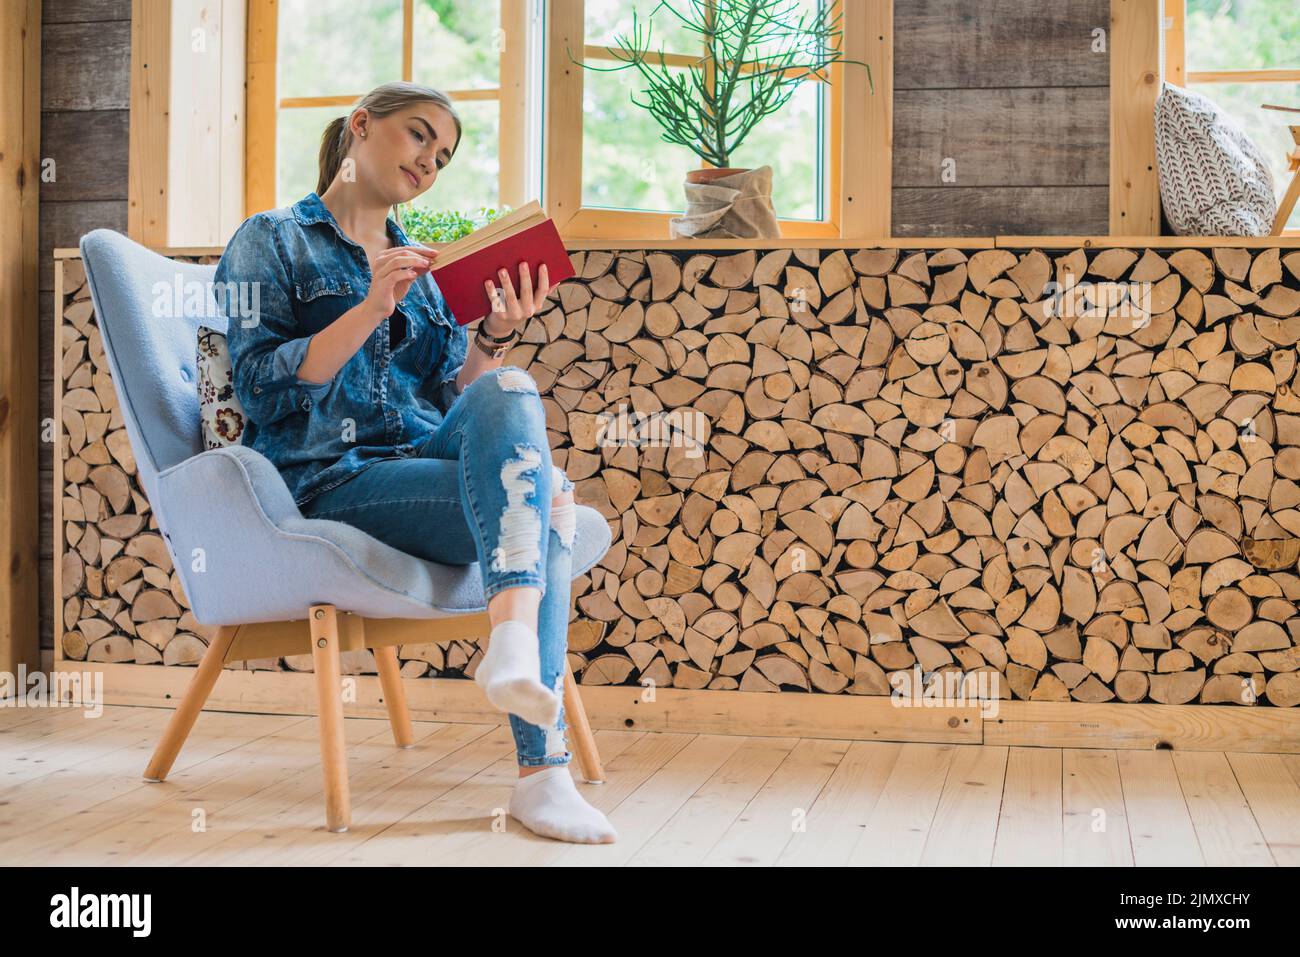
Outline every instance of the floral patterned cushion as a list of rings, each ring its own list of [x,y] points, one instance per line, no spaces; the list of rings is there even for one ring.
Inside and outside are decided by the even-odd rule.
[[[234,393],[232,381],[232,367],[225,336],[222,332],[200,325],[198,329],[197,348],[197,378],[204,448],[212,449],[241,443],[246,419],[244,409]]]

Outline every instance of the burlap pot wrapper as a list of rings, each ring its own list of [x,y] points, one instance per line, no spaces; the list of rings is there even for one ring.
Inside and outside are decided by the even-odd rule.
[[[684,214],[670,219],[670,238],[781,238],[780,227],[771,201],[772,167],[765,166],[719,178],[709,183],[683,183],[687,204]]]

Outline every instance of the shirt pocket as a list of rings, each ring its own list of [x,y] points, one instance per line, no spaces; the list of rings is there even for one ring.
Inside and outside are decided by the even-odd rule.
[[[354,306],[360,299],[349,281],[340,277],[328,276],[308,276],[294,283],[294,295],[298,322],[302,336],[308,336],[319,332]]]
[[[431,376],[438,370],[449,334],[445,326],[423,302],[417,304],[412,303],[408,311],[412,327],[411,332],[417,337],[410,345],[414,368],[422,378]]]

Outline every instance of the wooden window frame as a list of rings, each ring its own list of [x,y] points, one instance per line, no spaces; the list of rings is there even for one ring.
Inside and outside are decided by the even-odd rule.
[[[243,219],[245,146],[245,0],[132,0],[128,184],[128,236],[152,248],[206,246],[224,242]]]
[[[1186,0],[1164,0],[1166,24],[1166,72],[1171,83],[1182,85],[1198,83],[1300,82],[1300,69],[1258,69],[1250,70],[1186,71]]]
[[[1155,144],[1154,111],[1161,80],[1162,0],[1111,0],[1109,37],[1110,83],[1109,236],[1159,236],[1161,231],[1161,208]]]
[[[1300,69],[1268,69],[1201,71],[1188,71],[1186,67],[1186,0],[1164,0],[1165,26],[1165,71],[1170,83],[1190,88],[1195,83],[1300,82]],[[1300,236],[1300,229],[1283,229],[1281,236]]]
[[[280,109],[331,106],[349,109],[366,90],[350,95],[280,98],[277,90],[278,0],[248,0],[247,87],[247,133],[245,159],[245,216],[277,206],[277,122]],[[491,100],[499,101],[499,202],[516,207],[529,199],[526,150],[527,100],[527,58],[522,56],[501,56],[499,84],[495,87],[444,90],[454,101]],[[527,36],[530,0],[501,0],[501,26],[505,36]],[[409,81],[413,78],[414,48],[414,0],[403,0],[402,79]]]
[[[893,0],[832,0],[834,14],[843,9],[841,46],[845,58],[870,62],[875,89],[871,94],[865,82],[845,83],[846,70],[861,68],[838,62],[831,65],[828,146],[829,217],[826,221],[780,220],[783,237],[818,239],[877,239],[890,238],[892,109]],[[501,0],[502,27],[507,35],[527,36],[532,4],[545,6],[542,201],[565,239],[659,240],[667,236],[670,213],[629,211],[581,207],[582,157],[582,94],[584,69],[570,62],[566,50],[584,50],[583,58],[611,59],[609,48],[585,44],[584,0]],[[276,90],[278,0],[247,0],[245,216],[276,206],[276,126],[279,109],[312,106],[351,106],[357,96],[333,96],[281,99]],[[501,85],[489,90],[446,91],[455,99],[500,99],[500,202],[516,206],[532,198],[526,134],[530,96],[526,56],[502,57]],[[404,0],[403,78],[411,78],[414,0]]]
[[[826,221],[779,219],[783,238],[884,238],[889,236],[890,144],[892,137],[892,0],[832,0],[832,17],[843,11],[841,49],[845,58],[870,62],[876,93],[871,94],[865,81],[845,83],[846,69],[861,69],[838,61],[830,65],[828,80],[811,79],[831,84],[827,139],[829,198]],[[570,52],[582,50],[582,60],[617,60],[613,48],[585,42],[585,0],[550,0],[547,11],[545,159],[543,172],[545,205],[564,239],[661,239],[669,236],[669,220],[677,213],[610,209],[582,206],[583,88],[585,69],[570,61]],[[668,64],[695,62],[689,55],[665,55]]]

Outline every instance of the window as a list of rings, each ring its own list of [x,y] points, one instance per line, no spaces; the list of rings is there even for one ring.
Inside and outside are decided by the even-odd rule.
[[[529,108],[528,93],[540,85],[525,82],[530,66],[528,53],[541,48],[528,34],[540,28],[540,17],[532,18],[533,3],[513,0],[250,0],[250,37],[248,61],[249,138],[247,164],[247,212],[292,204],[316,188],[320,139],[325,126],[376,85],[401,78],[439,88],[454,100],[464,128],[454,160],[415,205],[469,213],[482,206],[519,205],[540,192],[540,169],[539,102]]]
[[[427,83],[451,95],[465,123],[465,140],[450,168],[416,205],[465,212],[540,198],[565,239],[668,239],[668,220],[683,211],[685,174],[706,165],[690,148],[664,141],[652,116],[630,100],[645,85],[634,68],[602,72],[584,69],[576,60],[606,69],[619,66],[615,36],[630,29],[632,11],[650,25],[652,51],[663,41],[670,67],[686,71],[704,61],[703,41],[654,0],[248,0],[246,214],[295,202],[316,187],[318,149],[323,128],[376,84],[399,78]],[[765,115],[730,158],[732,166],[773,166],[773,199],[784,237],[887,235],[888,154],[887,131],[888,69],[878,49],[888,48],[887,4],[845,4],[843,0],[797,0],[808,14],[827,8],[844,59],[871,60],[878,89],[871,96],[863,66],[840,62],[802,79],[795,93],[775,112]],[[675,0],[677,9],[714,8],[716,0]],[[740,69],[763,70],[762,49]]]
[[[1276,195],[1281,199],[1294,174],[1288,169],[1287,156],[1298,148],[1288,126],[1300,126],[1300,114],[1262,109],[1264,103],[1300,108],[1300,5],[1294,0],[1166,0],[1167,25],[1170,29],[1165,70],[1171,83],[1187,86],[1214,101],[1255,142],[1271,165]],[[1287,232],[1300,230],[1300,203],[1287,221]]]
[[[688,148],[662,139],[662,130],[649,113],[632,102],[633,93],[644,103],[644,80],[636,69],[621,67],[616,35],[630,36],[634,9],[642,26],[649,25],[649,61],[658,67],[661,47],[668,69],[699,69],[705,50],[702,37],[653,0],[558,0],[552,3],[547,66],[551,108],[548,118],[548,208],[567,238],[669,238],[668,220],[684,208],[683,180],[688,171],[710,165]],[[841,236],[841,129],[846,106],[844,70],[866,98],[866,74],[861,66],[836,63],[819,75],[807,75],[787,102],[761,120],[730,158],[732,166],[773,166],[773,202],[785,237]],[[832,21],[842,13],[841,0],[798,0],[801,10],[812,15],[825,6]],[[848,36],[853,4],[834,28]],[[758,59],[741,67],[748,72],[766,68]],[[704,65],[705,83],[713,83],[713,67]],[[843,171],[855,177],[866,167],[856,166]],[[713,0],[700,0],[700,9],[713,10]],[[580,60],[594,68],[588,70],[571,61]],[[690,4],[676,5],[689,15]]]

